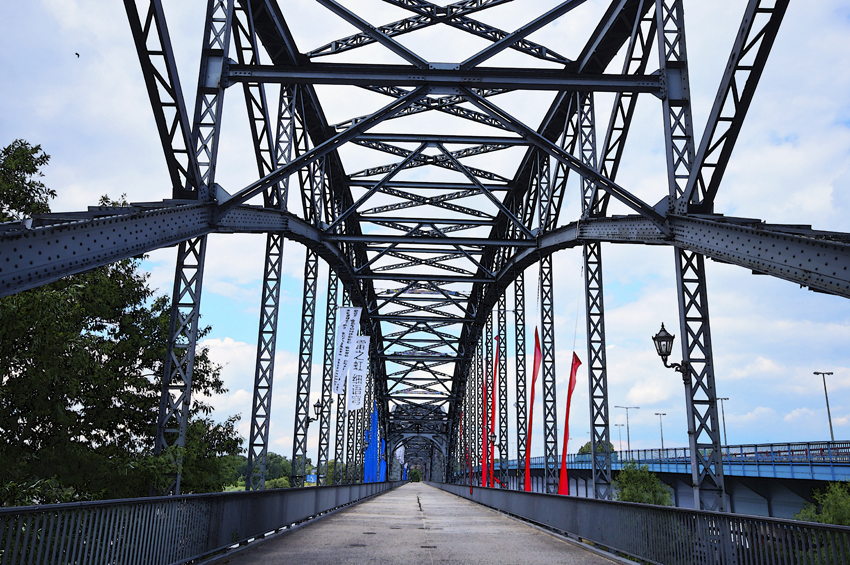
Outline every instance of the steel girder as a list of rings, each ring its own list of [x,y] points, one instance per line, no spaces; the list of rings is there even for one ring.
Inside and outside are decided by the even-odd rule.
[[[174,197],[203,198],[205,177],[217,202],[173,201],[34,218],[32,226],[0,225],[0,293],[7,294],[106,263],[214,233],[275,233],[303,244],[331,265],[355,305],[365,307],[363,330],[373,336],[375,366],[369,374],[382,421],[375,436],[426,428],[449,441],[446,466],[462,457],[457,444],[469,436],[474,453],[481,444],[481,385],[492,367],[480,353],[484,323],[512,280],[522,296],[522,270],[542,260],[544,335],[544,395],[547,461],[557,455],[554,403],[553,343],[547,337],[547,321],[552,316],[551,254],[558,249],[609,241],[673,246],[684,260],[680,288],[690,288],[683,312],[705,302],[701,255],[801,283],[815,290],[850,296],[850,255],[846,237],[797,226],[772,226],[755,221],[704,214],[713,198],[787,3],[750,2],[699,153],[688,139],[687,61],[682,47],[680,2],[613,0],[580,54],[573,61],[526,39],[527,35],[582,2],[567,2],[510,33],[468,18],[470,14],[504,1],[462,1],[442,7],[423,0],[385,0],[412,12],[410,19],[375,27],[330,0],[323,2],[362,32],[306,54],[299,52],[276,1],[240,0],[235,13],[236,64],[226,65],[227,48],[206,43],[199,92],[212,88],[218,73],[243,83],[260,179],[230,196],[214,187],[214,133],[220,120],[220,99],[204,98],[195,115],[196,141],[190,140],[161,7],[152,1],[143,26],[135,5],[125,1],[172,179]],[[613,182],[640,92],[661,97],[668,131],[672,198],[658,206],[647,205]],[[442,23],[488,39],[494,44],[465,61],[450,65],[428,63],[396,42],[395,36]],[[598,171],[587,158],[572,155],[581,115],[575,92],[610,91],[617,92]],[[327,123],[314,85],[326,81],[360,87],[392,98],[382,110],[335,125]],[[499,135],[457,136],[372,133],[370,128],[429,110],[495,128]],[[527,126],[496,103],[507,90],[561,89],[538,127]],[[319,64],[310,60],[378,42],[402,56],[410,66]],[[569,169],[582,174],[591,189],[581,221],[557,228]],[[400,161],[350,174],[345,171],[337,149],[348,142],[399,157]],[[480,65],[507,47],[564,68],[498,69]],[[366,414],[349,413],[346,456],[349,480],[354,480]],[[496,151],[525,151],[513,177],[468,162]],[[275,140],[262,80],[289,80],[279,100],[276,121],[297,123],[297,130],[278,127]],[[302,216],[285,212],[287,181],[294,174],[300,175]],[[412,180],[401,173],[440,167],[456,176],[446,181]],[[649,47],[656,26],[662,53],[660,73],[647,71]],[[605,217],[612,196],[638,212],[641,216]],[[342,463],[343,419],[337,402],[336,460]],[[625,45],[628,50],[622,73],[610,75],[609,64]],[[525,405],[517,398],[518,426],[524,429]],[[264,49],[273,65],[259,67],[258,49]],[[421,406],[411,421],[398,410]],[[254,196],[263,196],[263,208],[244,204]],[[170,104],[178,110],[173,122],[163,119]],[[297,419],[303,424],[307,406],[300,404]],[[186,271],[178,279],[201,285]],[[299,379],[299,395],[310,382]],[[692,351],[708,346],[694,341]]]
[[[275,354],[276,348],[283,260],[284,237],[278,233],[269,233],[267,238],[258,341],[248,453],[246,480],[246,490],[264,490],[267,465],[268,437],[271,421],[272,398]]]
[[[185,439],[191,407],[191,396],[206,248],[206,235],[182,242],[179,247],[172,300],[171,318],[167,343],[155,452],[159,453],[171,446],[185,448]],[[233,0],[209,0],[206,15],[191,146],[188,151],[194,155],[194,162],[188,164],[196,166],[195,197],[202,201],[209,201],[214,185],[224,91],[221,75],[224,56],[229,50]],[[177,470],[175,480],[166,488],[166,493],[180,494],[182,454],[176,453]],[[173,56],[166,32],[160,34],[161,47],[170,74],[173,63]],[[175,114],[184,123],[183,100],[174,98]],[[164,17],[160,6],[151,12],[162,16],[160,33],[164,30]],[[152,95],[155,116],[164,111],[162,103],[158,107]],[[132,27],[136,10],[127,5]],[[179,86],[175,68],[172,81]],[[191,193],[191,180],[184,189]],[[171,160],[172,166],[179,161],[176,156]],[[179,93],[177,85],[172,92]]]
[[[498,400],[499,452],[500,463],[499,468],[499,479],[502,485],[508,485],[508,466],[509,454],[508,450],[509,440],[508,415],[508,386],[507,363],[507,316],[506,296],[504,292],[499,299],[496,314],[497,318],[498,352],[498,384],[499,396]]]
[[[583,254],[586,316],[587,356],[591,442],[592,479],[595,498],[608,499],[614,498],[611,488],[612,480],[607,374],[602,263],[602,248],[600,242],[588,242],[583,245]],[[590,167],[597,168],[595,104],[591,94],[579,93],[577,106],[579,117],[579,140],[581,159]],[[595,214],[593,208],[598,203],[595,183],[584,177],[582,181],[582,216]]]
[[[682,249],[674,249],[683,357],[681,366],[685,388],[686,413],[690,448],[695,457],[692,463],[692,484],[694,492],[695,507],[721,511],[728,510],[721,459],[721,445],[711,344],[707,292],[703,256],[698,253]],[[656,0],[656,16],[660,65],[668,84],[668,94],[664,101],[664,130],[667,147],[668,180],[670,195],[669,203],[687,199],[686,191],[695,158],[683,6],[681,0]]]
[[[662,91],[662,84],[658,76],[648,75],[598,75],[594,76],[544,68],[530,69],[479,68],[467,71],[456,68],[443,69],[439,68],[417,69],[406,66],[391,65],[322,64],[315,63],[310,65],[289,67],[277,66],[233,65],[229,67],[227,81],[231,84],[246,82],[263,83],[351,85],[367,86],[418,87],[425,85],[437,89],[455,88],[472,86],[479,89],[513,89],[563,91],[636,92],[660,95]]]
[[[305,258],[303,296],[298,369],[298,376],[295,400],[295,422],[294,426],[291,485],[295,487],[304,486],[306,475],[307,431],[311,420],[309,400],[312,368],[316,299],[318,276],[318,255],[312,250],[308,249]]]
[[[155,453],[159,454],[173,446],[179,448],[184,448],[189,414],[191,406],[191,392],[198,331],[198,325],[206,248],[206,237],[202,236],[179,243],[171,311],[169,333],[163,378],[155,447]],[[178,463],[178,471],[164,493],[180,494],[181,479]],[[181,456],[178,452],[176,456],[178,462]]]
[[[515,370],[516,384],[515,394],[516,398],[517,446],[518,475],[517,486],[520,490],[524,489],[524,467],[526,457],[530,456],[526,451],[528,435],[527,424],[528,412],[526,374],[526,339],[525,316],[525,297],[524,272],[519,270],[514,281],[514,300],[515,358],[516,366]]]
[[[319,415],[319,445],[317,465],[317,486],[333,484],[333,477],[327,477],[328,460],[330,449],[331,410],[333,402],[332,392],[334,361],[334,351],[338,289],[338,278],[332,270],[328,278],[326,313],[324,359],[321,394],[321,411]]]

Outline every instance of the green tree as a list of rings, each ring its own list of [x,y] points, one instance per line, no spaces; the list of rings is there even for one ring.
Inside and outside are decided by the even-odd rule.
[[[267,457],[266,476],[267,481],[291,476],[292,469],[290,461],[285,457],[273,452],[269,452]]]
[[[50,156],[43,152],[40,145],[32,146],[28,142],[18,139],[0,151],[0,221],[4,222],[30,217],[36,214],[49,212],[49,200],[57,195],[55,191],[48,188],[38,179],[43,176],[41,168],[48,164]]]
[[[591,443],[589,440],[586,444],[579,449],[578,454],[591,454]],[[604,444],[600,442],[597,446],[597,453],[604,452]],[[615,451],[613,444],[609,442],[609,452],[613,453]]]
[[[842,481],[829,483],[824,489],[814,489],[813,496],[815,503],[807,502],[799,514],[794,515],[796,519],[805,521],[845,526],[850,526],[850,483]]]
[[[155,296],[144,273],[138,271],[138,260],[125,260],[0,299],[0,486],[1,504],[44,503],[81,499],[116,498],[146,495],[151,484],[162,486],[166,473],[174,471],[174,453],[152,456],[170,312],[168,298]],[[219,425],[208,419],[212,407],[204,399],[225,392],[219,366],[212,362],[205,348],[196,351],[190,426],[183,455],[184,493],[219,489],[228,480],[226,455],[238,453],[241,440],[235,430],[234,417]],[[40,148],[18,141],[0,152],[4,186],[0,189],[0,212],[15,217],[49,209],[45,200],[53,194],[39,183],[26,185],[38,172],[29,165],[46,163],[47,155],[38,156]],[[3,202],[10,182],[35,195],[30,206],[13,199]],[[103,198],[101,204],[122,205]]]
[[[422,473],[420,469],[416,468],[412,468],[409,472],[409,480],[412,482],[422,482]]]
[[[616,499],[620,501],[667,506],[673,506],[672,498],[667,486],[659,480],[655,474],[650,472],[647,465],[640,466],[630,461],[624,465],[613,482],[616,493]]]

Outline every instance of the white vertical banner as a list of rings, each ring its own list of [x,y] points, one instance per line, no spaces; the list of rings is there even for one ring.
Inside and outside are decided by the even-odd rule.
[[[339,308],[338,315],[337,332],[335,337],[334,356],[333,393],[342,394],[353,355],[353,347],[362,310],[361,308]]]
[[[358,336],[354,338],[353,353],[348,375],[346,401],[346,407],[348,411],[361,409],[364,405],[366,381],[368,365],[369,336]]]

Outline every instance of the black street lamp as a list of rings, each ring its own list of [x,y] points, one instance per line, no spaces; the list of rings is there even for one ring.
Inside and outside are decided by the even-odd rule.
[[[308,417],[307,420],[307,427],[309,427],[309,424],[318,420],[322,410],[322,401],[318,399],[313,406],[316,417],[312,418]],[[329,401],[332,402],[332,399]]]
[[[667,360],[671,353],[675,336],[666,331],[663,322],[660,331],[652,338],[654,342],[658,355],[661,357],[665,367],[672,368],[685,376],[687,365],[685,362],[679,363],[668,364]]]

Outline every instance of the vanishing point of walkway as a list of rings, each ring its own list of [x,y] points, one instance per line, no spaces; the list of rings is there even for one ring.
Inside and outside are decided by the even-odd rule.
[[[615,562],[487,508],[421,483],[411,483],[320,520],[311,525],[281,536],[223,561],[229,565],[280,564],[288,563],[333,564],[411,564],[452,563],[492,565],[505,564],[569,564],[610,565]]]

